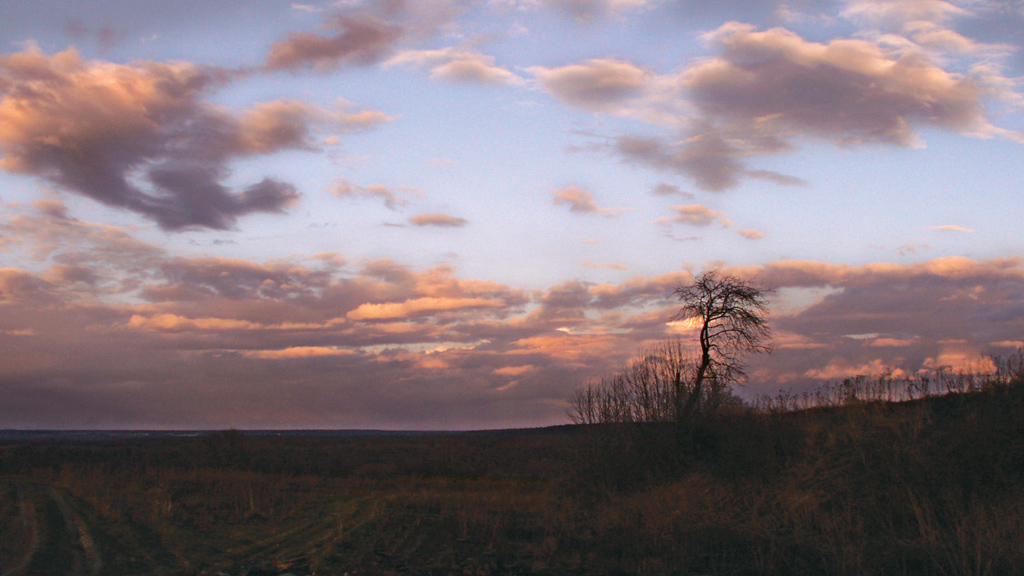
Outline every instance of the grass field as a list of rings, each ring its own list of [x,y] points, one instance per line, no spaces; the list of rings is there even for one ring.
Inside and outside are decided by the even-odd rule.
[[[92,441],[12,440],[0,443],[0,571],[3,575],[190,574],[270,575],[725,574],[947,574],[951,575],[1024,574],[1024,385],[1020,381],[970,392],[934,395],[906,402],[849,402],[809,409],[740,410],[701,422],[681,447],[669,425],[571,426],[527,431],[375,436],[255,436],[227,430],[198,437]]]

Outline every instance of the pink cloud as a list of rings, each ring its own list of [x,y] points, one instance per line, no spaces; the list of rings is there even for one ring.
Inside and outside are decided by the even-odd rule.
[[[620,108],[627,99],[641,95],[650,78],[650,72],[644,69],[624,61],[608,59],[593,59],[581,64],[573,64],[555,68],[533,67],[528,69],[551,94],[568,104],[585,108],[597,112],[612,112]]]
[[[461,227],[468,224],[468,220],[444,214],[430,213],[424,213],[409,218],[409,222],[414,225],[421,227],[425,226],[448,227]]]
[[[610,218],[617,216],[622,212],[622,210],[603,208],[599,206],[591,193],[577,186],[569,186],[564,188],[552,191],[553,198],[552,202],[556,205],[568,205],[571,212],[586,214],[600,214]]]

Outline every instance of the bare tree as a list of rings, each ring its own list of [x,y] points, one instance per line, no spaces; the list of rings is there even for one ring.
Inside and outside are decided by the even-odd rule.
[[[688,398],[692,395],[698,364],[694,347],[681,339],[663,341],[642,349],[625,368],[611,375],[577,388],[566,412],[572,422],[578,424],[660,422],[674,422],[678,413],[676,400],[681,394]],[[712,410],[728,405],[737,405],[741,401],[726,387],[706,386],[696,393],[701,396],[700,405],[703,409]]]
[[[684,303],[675,319],[694,321],[699,328],[700,355],[689,391],[681,378],[676,380],[675,415],[677,425],[681,427],[692,419],[701,401],[709,392],[725,390],[745,376],[742,360],[746,354],[758,352],[770,352],[770,327],[767,320],[767,291],[749,282],[711,270],[696,278],[692,285],[679,287],[674,293]]]

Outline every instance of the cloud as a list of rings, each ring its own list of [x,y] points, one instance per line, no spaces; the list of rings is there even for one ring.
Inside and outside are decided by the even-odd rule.
[[[431,69],[431,79],[449,81],[454,83],[519,85],[523,84],[524,80],[509,70],[494,65],[494,57],[471,51],[448,47],[434,50],[408,50],[398,53],[383,64],[387,67],[398,66],[408,66]]]
[[[425,226],[448,227],[462,227],[468,224],[468,220],[444,214],[432,213],[424,213],[409,218],[409,222],[414,225],[421,227]]]
[[[107,51],[111,49],[116,45],[127,38],[128,34],[126,30],[118,30],[109,24],[105,24],[94,30],[89,27],[80,19],[73,18],[66,21],[63,33],[78,42],[90,39],[95,39],[101,51]]]
[[[48,282],[19,268],[5,267],[0,269],[0,303],[11,303],[32,300],[50,300],[53,286]]]
[[[322,11],[322,8],[314,5],[291,2],[290,7],[294,10],[302,11],[312,13],[317,13]]]
[[[593,59],[581,64],[574,64],[555,68],[531,67],[526,70],[535,75],[542,86],[558,99],[570,105],[577,106],[596,112],[612,112],[621,106],[630,98],[640,95],[650,80],[651,72],[627,62],[611,59]]]
[[[756,240],[761,239],[765,237],[764,233],[760,231],[752,229],[741,229],[736,232],[745,238],[752,240]]]
[[[593,299],[590,304],[599,309],[612,309],[637,305],[644,305],[664,299],[680,286],[692,283],[694,277],[688,272],[673,272],[652,277],[638,276],[617,284],[602,283],[589,287],[587,292]]]
[[[688,199],[694,198],[693,194],[681,190],[678,186],[662,183],[654,187],[651,192],[652,195],[657,196],[678,195]]]
[[[427,164],[433,167],[440,168],[450,168],[457,165],[459,163],[453,159],[449,158],[440,157],[438,158],[431,158],[427,160]]]
[[[911,346],[917,343],[917,341],[913,339],[903,339],[887,337],[880,338],[877,338],[871,341],[868,345],[871,347],[902,347]]]
[[[599,268],[605,268],[613,270],[623,271],[628,270],[628,267],[622,264],[618,263],[604,263],[585,261],[581,264],[586,267]]]
[[[930,227],[931,230],[945,231],[950,232],[956,232],[969,233],[975,231],[971,229],[957,225],[940,225]]]
[[[913,126],[923,125],[974,136],[988,136],[1000,132],[985,119],[982,89],[969,78],[945,71],[919,51],[894,56],[873,41],[839,38],[824,44],[807,41],[782,27],[759,32],[753,25],[730,22],[705,35],[705,40],[719,52],[719,56],[691,66],[683,72],[680,79],[691,100],[699,109],[706,125],[696,127],[690,140],[677,150],[660,154],[684,170],[693,170],[678,159],[700,151],[722,163],[714,178],[695,176],[707,189],[720,189],[733,184],[740,171],[740,158],[755,153],[776,153],[791,149],[790,139],[797,134],[825,139],[841,146],[870,143],[912,146],[920,144]]]
[[[907,33],[918,35],[923,46],[896,34],[878,34],[813,42],[785,28],[758,29],[754,25],[732,21],[701,36],[714,55],[692,61],[675,74],[659,74],[623,60],[595,59],[555,68],[529,67],[541,86],[562,103],[596,113],[627,117],[667,130],[667,135],[618,134],[594,147],[608,149],[628,161],[690,176],[701,190],[720,191],[737,186],[744,178],[761,179],[781,185],[806,185],[801,178],[748,166],[749,157],[791,152],[802,139],[819,139],[840,147],[873,144],[920,147],[919,128],[934,128],[971,137],[1000,136],[1024,142],[1018,133],[993,125],[986,116],[986,99],[1017,103],[1021,100],[1016,84],[988,59],[1008,53],[1006,46],[971,44],[935,25],[919,21],[908,25]],[[981,59],[965,74],[945,70],[943,54],[934,52],[943,43],[962,54]]]
[[[912,21],[902,26],[902,32],[919,45],[931,49],[940,54],[961,55],[969,55],[987,58],[1001,58],[1009,55],[1015,51],[1015,47],[1008,44],[992,44],[978,42],[933,22],[923,21]]]
[[[242,259],[211,257],[168,258],[159,263],[161,275],[168,281],[170,286],[188,287],[197,298],[215,295],[231,299],[299,297],[313,294],[326,286],[330,278],[329,271],[308,268],[288,261],[259,263]]]
[[[259,324],[245,320],[216,318],[206,318],[192,319],[173,314],[161,314],[150,317],[134,314],[128,321],[127,326],[131,328],[155,330],[168,330],[172,331],[183,330],[246,330],[260,328]]]
[[[325,357],[344,356],[355,354],[353,351],[328,347],[318,346],[299,346],[276,350],[266,350],[246,351],[244,355],[256,358],[273,360],[288,359],[299,359]]]
[[[981,355],[975,346],[954,344],[942,347],[939,354],[935,357],[928,357],[921,366],[926,369],[977,374],[991,373],[995,371],[995,366],[991,358]]]
[[[724,227],[728,227],[732,224],[721,211],[713,210],[703,205],[678,205],[671,208],[677,213],[675,215],[657,219],[655,223],[661,225],[668,225],[680,223],[699,227],[703,227],[718,222]]]
[[[884,362],[884,360],[877,358],[861,364],[851,364],[841,359],[832,360],[825,368],[807,370],[803,376],[818,380],[839,380],[861,376],[871,376],[892,373],[897,368]]]
[[[322,33],[293,32],[282,41],[273,43],[263,66],[267,71],[312,69],[325,72],[344,68],[374,65],[385,60],[403,43],[425,41],[441,34],[452,34],[459,31],[453,20],[473,4],[462,0],[419,0],[415,2],[389,1],[380,2],[352,3],[334,3],[332,7],[339,11],[326,15]]]
[[[518,377],[536,370],[535,366],[527,364],[528,365],[516,366],[509,366],[496,369],[492,372],[496,375],[503,376]]]
[[[966,78],[944,71],[923,55],[915,53],[892,57],[879,44],[865,40],[837,39],[825,44],[806,41],[794,33],[781,28],[759,31],[752,25],[731,22],[705,35],[706,41],[721,52],[720,56],[690,68],[684,73],[683,81],[698,106],[710,117],[747,124],[767,115],[773,115],[773,124],[847,144],[870,142],[909,145],[917,143],[912,126],[915,122],[961,132],[986,133],[991,128],[984,117],[980,91]]]
[[[627,160],[649,165],[659,169],[683,173],[693,178],[697,187],[703,190],[718,191],[738,185],[740,176],[745,172],[738,149],[720,134],[711,131],[703,134],[696,134],[684,142],[682,146],[666,143],[662,138],[623,136],[614,139],[614,150]]]
[[[568,205],[571,212],[586,214],[601,214],[609,218],[618,216],[622,211],[621,209],[611,209],[599,207],[591,193],[577,186],[568,186],[568,187],[552,191],[553,200],[552,201],[554,205]]]
[[[291,331],[304,330],[324,330],[344,323],[346,318],[333,318],[323,322],[294,322],[270,323],[258,323],[243,319],[229,318],[189,318],[174,314],[164,313],[151,316],[145,316],[138,314],[133,314],[125,326],[130,329],[177,332],[186,331],[204,331],[271,330]]]
[[[416,316],[430,315],[435,313],[480,308],[502,308],[506,305],[503,301],[484,298],[446,298],[424,297],[397,303],[363,304],[346,315],[348,319],[357,321],[376,320],[391,320]]]
[[[338,14],[331,18],[327,25],[334,33],[326,36],[304,32],[291,33],[284,41],[273,43],[264,66],[267,70],[312,68],[322,70],[336,69],[345,66],[365,66],[382,61],[404,34],[402,29],[373,16]]]
[[[0,57],[0,83],[5,86],[0,102],[0,168],[8,172],[36,175],[65,190],[148,217],[169,231],[195,227],[229,229],[237,218],[255,212],[281,212],[300,197],[292,185],[268,178],[234,192],[222,183],[229,173],[227,166],[233,159],[273,153],[285,149],[313,149],[311,134],[316,127],[333,125],[346,132],[364,125],[345,115],[289,99],[261,103],[237,116],[202,99],[204,95],[229,80],[224,72],[183,63],[140,62],[128,65],[82,60],[74,49],[50,56],[33,49]]]
[[[992,346],[1000,348],[1010,348],[1019,349],[1024,348],[1024,341],[1018,340],[1002,340],[1004,341],[995,342],[991,343]]]
[[[846,18],[866,21],[877,26],[897,26],[903,23],[915,21],[944,22],[955,16],[963,16],[971,14],[968,10],[942,0],[846,0],[847,7],[839,14]]]
[[[542,7],[555,12],[582,22],[591,22],[597,19],[616,16],[629,11],[637,11],[657,4],[659,0],[491,0],[492,4],[502,3],[522,9],[529,9],[537,7]]]
[[[617,14],[625,11],[642,9],[654,4],[656,0],[543,0],[543,4],[547,7],[576,19],[587,21],[597,18]]]
[[[397,210],[410,202],[399,195],[398,191],[409,193],[419,194],[417,190],[407,187],[391,188],[381,185],[359,186],[347,180],[338,179],[327,192],[336,197],[353,197],[376,198],[382,199],[386,207],[392,210]]]
[[[38,199],[33,202],[32,207],[41,213],[54,218],[64,219],[68,218],[67,206],[62,202],[58,200],[50,198],[43,199]]]

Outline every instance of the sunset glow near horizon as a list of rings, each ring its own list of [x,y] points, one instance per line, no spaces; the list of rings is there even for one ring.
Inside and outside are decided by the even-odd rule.
[[[985,369],[985,355],[1008,355],[1024,345],[1024,4],[1007,0],[802,0],[786,1],[582,0],[97,1],[88,4],[43,0],[4,7],[0,37],[0,428],[309,428],[476,429],[560,424],[573,388],[617,369],[642,347],[693,332],[674,318],[673,290],[712,267],[771,289],[774,354],[749,358],[745,397],[863,374]]]

